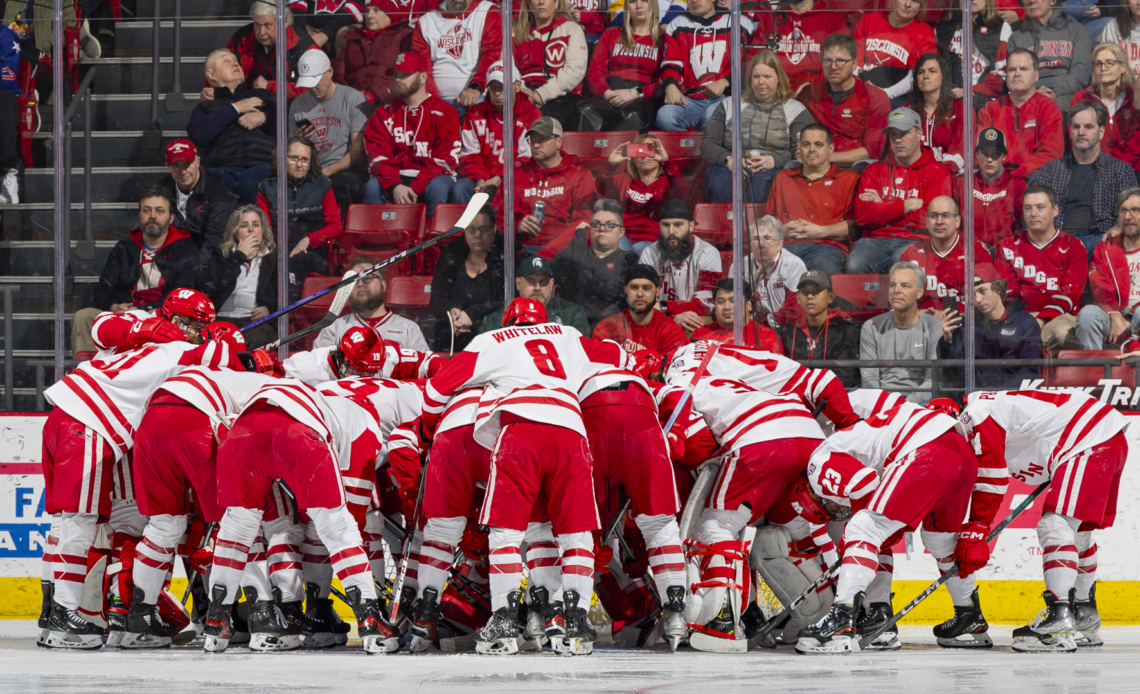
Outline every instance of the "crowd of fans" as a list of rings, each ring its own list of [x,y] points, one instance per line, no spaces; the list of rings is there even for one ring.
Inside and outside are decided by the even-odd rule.
[[[305,278],[357,267],[334,254],[350,204],[423,204],[430,224],[442,203],[467,203],[475,192],[491,193],[493,202],[433,260],[430,303],[416,322],[385,318],[386,277],[359,289],[352,320],[399,325],[396,342],[424,341],[435,350],[461,349],[479,331],[497,326],[503,303],[503,265],[514,263],[517,292],[544,302],[554,319],[634,349],[668,350],[692,339],[730,340],[735,319],[744,321],[745,342],[802,359],[930,360],[964,355],[961,294],[974,291],[977,357],[1036,358],[1066,349],[1112,349],[1140,330],[1140,103],[1132,83],[1140,68],[1140,0],[1120,8],[1094,5],[1079,16],[1051,0],[974,0],[972,7],[972,56],[963,56],[961,11],[926,8],[923,0],[804,0],[742,16],[742,95],[730,99],[731,18],[719,0],[614,2],[606,12],[553,0],[521,0],[512,30],[514,66],[503,67],[500,7],[488,0],[291,2],[287,76],[276,75],[276,8],[271,0],[254,0],[248,24],[205,60],[205,86],[183,139],[166,148],[170,175],[140,201],[138,230],[116,247],[96,293],[97,311],[145,306],[180,285],[202,287],[232,320],[255,320],[276,306],[273,247],[279,211],[275,109],[288,108],[289,285],[298,298]],[[701,224],[697,203],[731,203],[734,150],[742,150],[748,281],[734,289],[727,264],[729,244]],[[931,368],[837,370],[845,384],[901,390],[917,401],[931,398]],[[570,132],[637,131],[638,136],[609,144],[608,158],[586,162],[563,147]],[[966,278],[962,207],[965,147],[973,147],[974,277]],[[890,310],[850,300],[837,280],[845,274],[869,275],[886,289]],[[515,147],[513,219],[502,218],[503,147]],[[985,385],[1016,386],[1036,369],[988,368],[977,372]],[[515,142],[502,142],[505,99],[513,98]],[[75,350],[86,352],[92,315],[76,321]],[[686,154],[666,134],[691,131],[700,145]],[[177,246],[202,269],[188,274],[170,260]],[[736,290],[743,290],[746,317],[732,315]],[[518,248],[506,249],[502,229],[514,227]],[[966,117],[975,124],[976,141],[964,142]],[[973,112],[960,100],[966,87],[973,91]],[[739,119],[742,142],[733,142],[733,119]],[[962,61],[969,61],[970,85],[963,84]]]

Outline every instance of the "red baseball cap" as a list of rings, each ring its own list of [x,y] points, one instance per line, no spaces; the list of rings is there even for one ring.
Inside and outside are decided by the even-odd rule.
[[[422,72],[429,72],[430,66],[428,59],[420,54],[412,52],[404,52],[399,54],[393,66],[394,70],[407,74],[412,74]]]
[[[974,283],[988,283],[1002,279],[1001,278],[995,266],[989,263],[980,263],[975,266],[974,274],[976,278]]]
[[[189,139],[177,139],[168,144],[165,150],[166,164],[169,168],[175,161],[182,161],[193,162],[198,155],[195,145]]]

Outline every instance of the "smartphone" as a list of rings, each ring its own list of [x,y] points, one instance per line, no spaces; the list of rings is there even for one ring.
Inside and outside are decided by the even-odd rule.
[[[653,158],[655,151],[654,143],[644,143],[642,144],[630,144],[626,146],[626,156],[632,158]]]
[[[296,125],[298,130],[312,125],[310,119],[304,119],[297,121]]]
[[[954,297],[948,296],[941,299],[944,310],[957,310],[957,301]]]

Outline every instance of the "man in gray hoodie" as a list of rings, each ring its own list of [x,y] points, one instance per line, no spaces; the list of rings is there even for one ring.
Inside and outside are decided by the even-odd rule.
[[[1069,19],[1064,8],[1055,9],[1056,0],[1023,0],[1026,17],[1008,41],[1008,49],[1025,48],[1036,54],[1040,62],[1040,75],[1037,85],[1037,91],[1054,100],[1063,113],[1067,114],[1073,95],[1090,84],[1092,42],[1087,31],[1082,25]]]

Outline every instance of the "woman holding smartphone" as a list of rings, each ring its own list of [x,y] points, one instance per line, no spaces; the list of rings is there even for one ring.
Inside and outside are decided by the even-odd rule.
[[[619,244],[620,250],[633,250],[639,254],[647,246],[656,241],[659,235],[659,212],[665,201],[672,198],[685,199],[689,191],[687,183],[659,140],[655,137],[646,134],[619,146],[610,154],[604,169],[596,181],[599,197],[618,200],[622,204],[625,233]]]

